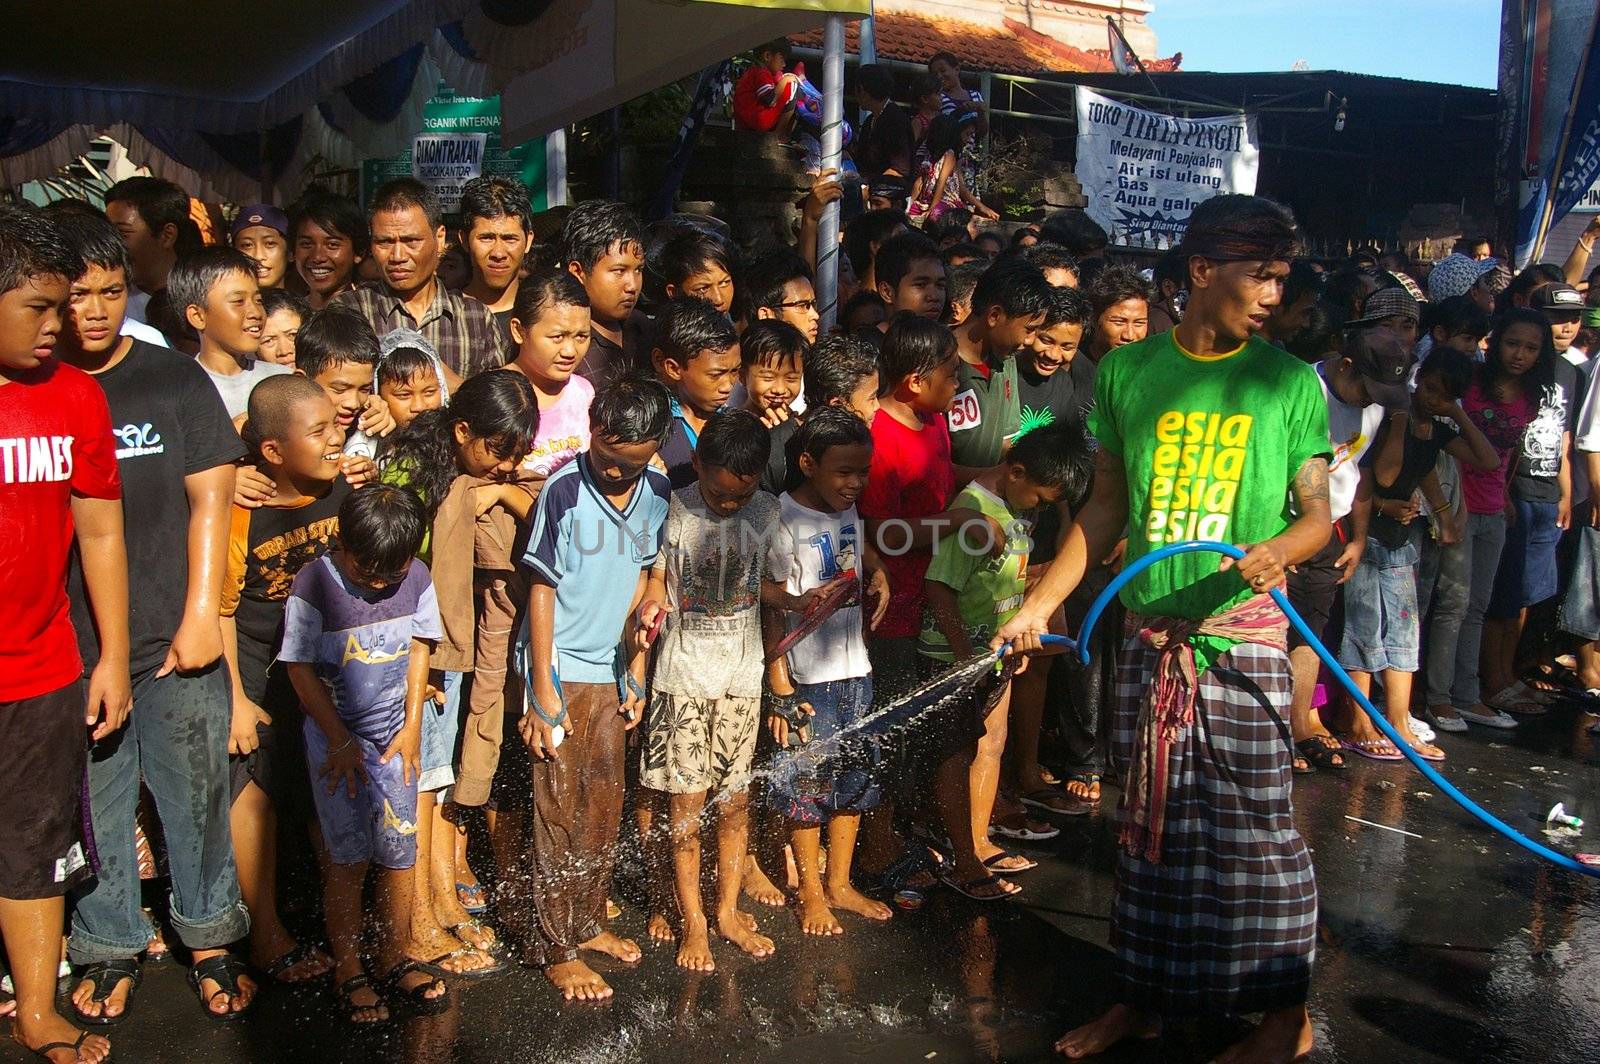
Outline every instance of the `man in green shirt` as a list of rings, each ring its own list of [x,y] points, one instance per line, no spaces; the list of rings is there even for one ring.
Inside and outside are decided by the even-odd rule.
[[[1284,208],[1262,198],[1224,194],[1195,209],[1180,247],[1191,293],[1184,319],[1173,331],[1116,349],[1101,363],[1090,429],[1100,442],[1093,493],[1047,573],[995,639],[1031,649],[1054,609],[1127,530],[1129,563],[1168,543],[1222,539],[1248,552],[1238,563],[1209,554],[1183,554],[1145,572],[1121,592],[1130,619],[1119,667],[1112,731],[1114,762],[1124,770],[1111,936],[1118,963],[1119,1001],[1104,1016],[1063,1036],[1056,1048],[1071,1059],[1091,1056],[1122,1040],[1155,1038],[1168,1015],[1265,1013],[1262,1025],[1218,1059],[1232,1063],[1298,1059],[1310,1051],[1314,1037],[1305,1006],[1315,945],[1316,891],[1308,850],[1294,826],[1290,801],[1291,757],[1286,725],[1292,685],[1283,618],[1265,592],[1284,583],[1287,568],[1313,555],[1329,537],[1327,409],[1312,369],[1254,336],[1279,300],[1297,240],[1293,219]]]
[[[973,290],[970,315],[955,329],[959,353],[957,392],[948,415],[953,461],[962,466],[985,468],[997,464],[1021,427],[1021,400],[1014,354],[1021,348],[1030,344],[1045,319],[1051,288],[1038,268],[1020,259],[1005,259],[988,268]]]

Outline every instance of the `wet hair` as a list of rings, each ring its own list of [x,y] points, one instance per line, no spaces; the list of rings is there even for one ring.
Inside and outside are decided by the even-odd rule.
[[[1321,298],[1337,325],[1341,326],[1359,316],[1355,306],[1359,295],[1364,303],[1365,297],[1361,295],[1367,280],[1374,275],[1349,267],[1341,267],[1328,275],[1321,283]]]
[[[836,335],[819,338],[806,360],[803,387],[807,411],[817,411],[833,404],[834,399],[845,404],[862,383],[880,370],[878,353],[871,344],[859,339]]]
[[[426,378],[436,378],[435,358],[416,346],[401,346],[381,356],[375,368],[375,386],[407,384],[420,373]]]
[[[309,378],[297,373],[284,373],[263,378],[250,392],[247,402],[247,417],[251,439],[255,444],[267,440],[281,440],[290,428],[290,420],[294,410],[300,403],[310,400],[328,401],[324,390]]]
[[[970,305],[973,294],[979,280],[991,267],[991,263],[984,261],[975,261],[947,268],[947,292],[946,317],[950,316],[951,310],[958,302]]]
[[[626,375],[597,391],[590,408],[591,437],[624,445],[652,442],[658,446],[664,442],[671,428],[670,395],[665,386],[656,379],[637,375]]]
[[[1078,419],[1066,419],[1025,432],[1016,438],[1003,459],[1006,464],[1020,466],[1029,481],[1042,488],[1058,490],[1063,497],[1073,498],[1085,491],[1090,481],[1093,452],[1086,432]]]
[[[1302,361],[1313,364],[1322,361],[1325,357],[1339,348],[1341,341],[1341,330],[1343,314],[1334,312],[1326,301],[1318,300],[1312,307],[1305,325],[1295,334],[1282,341],[1286,350]]]
[[[1192,212],[1179,246],[1186,263],[1195,256],[1218,261],[1290,261],[1299,254],[1298,230],[1292,213],[1285,207],[1266,197],[1240,194],[1222,194],[1203,201]]]
[[[1038,243],[1042,235],[1037,225],[1026,225],[1012,232],[1010,243],[1013,249],[1024,248],[1024,241],[1031,237]]]
[[[1088,329],[1096,316],[1092,305],[1085,294],[1076,289],[1064,287],[1052,286],[1050,292],[1045,312],[1046,316],[1041,328],[1050,328],[1063,323],[1076,324]]]
[[[303,323],[312,313],[309,303],[305,298],[280,287],[261,289],[263,312],[267,317],[285,309],[298,316]]]
[[[1189,282],[1187,260],[1174,248],[1169,248],[1158,257],[1152,271],[1152,287],[1156,296],[1160,298],[1162,282],[1170,282],[1180,290],[1187,289]]]
[[[463,423],[469,436],[483,441],[491,453],[501,459],[521,457],[531,449],[538,430],[539,408],[531,384],[519,373],[484,372],[465,379],[442,408],[422,412],[392,436],[381,457],[382,468],[403,470],[408,484],[421,499],[430,521],[460,472],[455,426]]]
[[[574,262],[587,272],[614,247],[636,245],[642,251],[645,243],[643,228],[637,216],[624,204],[603,200],[586,200],[575,205],[568,214],[559,243],[559,256],[562,267]]]
[[[1039,225],[1040,242],[1059,245],[1066,253],[1080,260],[1098,252],[1107,246],[1109,238],[1105,230],[1081,209],[1065,209],[1052,214]]]
[[[951,152],[959,153],[961,148],[961,132],[959,123],[953,115],[942,114],[932,120],[925,136],[924,145],[926,152],[936,167],[945,154]]]
[[[1063,246],[1048,242],[1042,242],[1020,249],[1015,253],[1042,272],[1053,269],[1069,270],[1077,276],[1080,272],[1079,262]]]
[[[356,254],[364,257],[370,250],[370,234],[367,218],[355,201],[320,188],[311,188],[289,210],[291,245],[298,237],[300,226],[305,222],[311,222],[329,234],[341,236],[349,240]]]
[[[1512,307],[1499,315],[1488,338],[1488,348],[1484,362],[1478,367],[1480,387],[1487,391],[1501,379],[1509,376],[1505,369],[1501,353],[1501,341],[1509,327],[1519,324],[1531,325],[1538,329],[1541,340],[1541,350],[1534,366],[1519,379],[1524,395],[1535,396],[1540,388],[1553,384],[1557,357],[1550,322],[1543,312],[1529,308]]]
[[[403,579],[422,544],[430,522],[421,500],[411,491],[389,484],[371,482],[351,492],[339,506],[338,543],[364,573],[396,582]]]
[[[139,176],[125,179],[114,184],[106,192],[103,198],[108,207],[111,203],[120,201],[132,204],[152,234],[159,235],[167,225],[174,225],[177,235],[173,250],[179,258],[192,254],[204,246],[199,230],[191,217],[189,196],[182,188],[172,182],[153,177]]]
[[[802,332],[792,324],[776,319],[762,319],[749,325],[739,339],[742,367],[746,369],[756,365],[789,366],[803,366],[811,349]]]
[[[969,226],[973,217],[971,211],[965,208],[951,207],[944,211],[937,220],[930,219],[924,223],[923,232],[937,244],[943,245],[947,240],[972,247],[974,253],[982,257],[990,257],[986,251],[969,243]],[[947,247],[946,254],[950,253]]]
[[[844,228],[844,248],[855,275],[859,278],[865,277],[874,266],[874,254],[871,247],[872,243],[884,244],[896,230],[909,226],[905,211],[892,208],[880,208],[863,212],[847,222]]]
[[[954,334],[948,327],[911,312],[895,314],[883,339],[880,356],[882,389],[888,392],[910,377],[926,377],[955,353],[957,346]]]
[[[203,248],[188,256],[178,259],[170,271],[166,288],[173,309],[177,316],[186,319],[186,309],[191,306],[205,307],[209,295],[213,288],[229,276],[236,273],[243,274],[256,281],[256,262],[237,250],[225,245],[211,245]]]
[[[86,271],[84,260],[58,222],[35,207],[22,204],[0,204],[0,293],[16,290],[33,277],[60,276],[70,281],[82,276]]]
[[[1442,329],[1447,337],[1465,335],[1482,340],[1491,330],[1490,315],[1470,296],[1461,295],[1423,305],[1420,327],[1423,334],[1431,336],[1433,329]]]
[[[1126,265],[1116,264],[1107,266],[1098,272],[1084,292],[1097,318],[1113,306],[1124,301],[1136,299],[1144,301],[1148,304],[1154,302],[1154,295],[1149,284],[1136,269]]]
[[[1550,263],[1535,263],[1523,269],[1497,297],[1496,308],[1497,312],[1503,312],[1514,307],[1514,299],[1518,297],[1527,298],[1534,290],[1550,283],[1565,283],[1565,275],[1561,268]]]
[[[57,226],[61,234],[83,260],[80,273],[68,280],[77,280],[91,267],[99,267],[106,270],[123,270],[126,277],[129,269],[129,258],[125,247],[116,229],[100,210],[85,202],[74,200],[60,200],[43,207],[44,215]]]
[[[375,191],[367,209],[369,219],[380,213],[404,211],[415,208],[423,211],[430,230],[436,230],[443,222],[443,214],[437,197],[429,187],[414,178],[402,177],[386,182]]]
[[[873,438],[868,425],[849,410],[836,406],[829,406],[809,413],[794,439],[795,454],[808,456],[820,464],[829,448],[844,446],[872,446]]]
[[[719,267],[731,277],[735,271],[734,253],[727,243],[717,237],[699,230],[688,230],[674,235],[660,247],[653,266],[664,282],[680,288],[693,275],[707,271],[712,266]]]
[[[664,357],[685,366],[701,351],[723,352],[739,344],[739,338],[730,319],[705,300],[681,295],[665,303],[655,323],[655,346]]]
[[[875,292],[865,289],[861,289],[842,305],[839,312],[839,322],[842,329],[861,310],[875,307],[881,312],[887,313],[886,303]]]
[[[979,279],[972,294],[971,303],[972,313],[978,317],[992,307],[999,307],[1008,318],[1030,318],[1046,312],[1052,288],[1038,268],[1022,260],[1012,258],[991,265]]]
[[[973,237],[973,243],[984,250],[988,258],[993,258],[1004,252],[1007,247],[1007,243],[1000,233],[992,229],[985,229]]]
[[[936,245],[922,232],[910,231],[888,239],[879,249],[875,264],[874,277],[878,285],[888,284],[891,289],[896,289],[916,261],[935,261],[943,268],[943,259]]]
[[[752,320],[759,309],[765,308],[778,313],[784,298],[784,290],[791,281],[802,279],[813,282],[812,271],[803,258],[795,252],[786,248],[772,250],[758,255],[741,266],[735,281],[733,309],[735,317],[747,321]]]
[[[972,241],[963,241],[945,247],[942,251],[942,257],[949,270],[951,261],[956,258],[963,258],[969,260],[968,264],[973,260],[987,264],[995,258],[984,248]]]
[[[462,220],[462,233],[470,231],[474,220],[480,218],[488,220],[513,217],[519,221],[525,233],[530,231],[531,206],[527,190],[520,182],[498,175],[471,178],[462,188],[458,212]]]
[[[1283,294],[1280,299],[1280,306],[1291,307],[1307,294],[1321,295],[1325,279],[1324,274],[1307,259],[1296,259],[1290,263],[1289,273],[1284,282]],[[1185,259],[1184,264],[1185,268],[1183,283],[1186,288],[1188,279]]]
[[[521,281],[515,298],[511,316],[526,330],[532,327],[548,309],[559,306],[590,307],[590,301],[584,286],[569,271],[562,270],[533,275]]]
[[[1474,360],[1456,349],[1443,346],[1435,346],[1418,370],[1418,377],[1437,376],[1449,394],[1459,400],[1466,392],[1472,381],[1476,368]]]
[[[313,381],[323,372],[349,363],[376,366],[379,360],[379,339],[365,316],[352,308],[337,303],[321,309],[304,318],[295,343],[295,368]]]
[[[952,52],[940,50],[931,55],[927,61],[927,65],[931,71],[933,64],[943,61],[960,71],[961,67],[961,62]]]
[[[740,408],[725,408],[708,419],[698,437],[694,455],[703,468],[713,467],[724,469],[740,478],[758,476],[764,471],[771,453],[770,432],[755,414]]]
[[[920,73],[913,77],[909,87],[910,99],[917,104],[924,96],[942,91],[939,81],[930,73]]]
[[[894,78],[892,73],[887,67],[880,64],[865,64],[858,69],[858,87],[874,99],[888,100],[892,99],[894,90]]]

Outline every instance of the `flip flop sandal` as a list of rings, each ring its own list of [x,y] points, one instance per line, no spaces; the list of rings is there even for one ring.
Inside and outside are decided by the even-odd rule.
[[[488,951],[464,948],[437,956],[427,961],[411,961],[416,969],[442,979],[458,978],[472,980],[489,978],[500,974],[513,967],[511,962]],[[446,961],[466,957],[478,953],[489,957],[496,962],[489,967],[467,968],[458,971],[444,966]]]
[[[1009,882],[992,873],[970,880],[963,881],[956,879],[953,875],[941,877],[943,883],[960,895],[974,901],[988,903],[1004,901],[1021,893],[1021,888],[996,894],[978,894],[978,890],[987,887],[998,887]]]
[[[212,1010],[211,1006],[220,996],[237,997],[243,994],[238,982],[239,975],[246,974],[247,968],[239,959],[228,953],[222,953],[195,964],[189,969],[188,978],[202,1010],[210,1019],[220,1023],[234,1023],[243,1018],[254,1005],[254,1000],[242,1010],[219,1013]],[[217,984],[218,989],[207,996],[200,985],[207,979]]]
[[[899,907],[905,909],[918,909],[926,901],[926,890],[937,883],[930,860],[919,858],[912,848],[907,848],[901,855],[889,863],[880,873],[865,874],[860,878],[867,888],[865,892],[892,900]],[[914,886],[911,881],[919,875],[928,875],[932,881],[926,887]]]
[[[311,960],[319,950],[313,943],[300,943],[259,970],[261,975],[280,985],[291,987],[315,983],[332,976],[332,966],[317,974],[297,979],[286,978],[286,973],[297,966]]]
[[[1430,742],[1419,741],[1411,745],[1414,751],[1425,760],[1438,763],[1446,760],[1446,755],[1444,751]]]
[[[1093,772],[1068,773],[1063,782],[1063,787],[1067,784],[1074,782],[1080,783],[1086,787],[1099,786],[1102,782],[1101,774]],[[1101,796],[1078,796],[1069,791],[1065,791],[1068,798],[1093,806],[1100,804]]]
[[[364,1028],[378,1026],[392,1022],[394,1016],[364,1020],[355,1018],[358,1011],[374,1010],[385,1005],[382,994],[377,994],[379,1001],[372,1005],[359,1005],[352,1000],[355,991],[365,988],[374,988],[371,980],[364,974],[359,974],[342,983],[336,988],[341,1005],[345,1011],[344,1021],[352,1027]]]
[[[1040,824],[1022,817],[1020,826],[1000,820],[991,821],[990,829],[992,833],[1014,841],[1031,842],[1043,842],[1060,836],[1060,829],[1046,824]]]
[[[488,932],[493,940],[488,947],[473,947],[468,944],[468,948],[476,948],[494,957],[498,960],[504,959],[503,954],[507,948],[496,932],[484,922],[475,917],[450,926],[445,929],[466,944],[466,940],[461,938],[461,929],[466,928]]]
[[[1083,799],[1055,787],[1046,786],[1019,796],[1018,800],[1027,808],[1037,811],[1058,815],[1069,816],[1083,815],[1089,812],[1088,805],[1092,804],[1092,800]]]
[[[983,862],[984,866],[996,872],[1000,872],[1009,875],[1016,874],[1038,868],[1038,862],[1014,852],[1003,850]],[[1024,865],[1012,867],[1001,868],[1000,864],[1005,861],[1019,859],[1024,861]]]
[[[139,963],[134,959],[116,959],[87,965],[81,974],[80,983],[89,982],[93,987],[91,1001],[103,1005],[122,982],[127,981],[129,985],[122,1011],[113,1016],[87,1014],[79,1009],[76,1001],[72,1001],[72,1010],[78,1022],[87,1026],[110,1027],[121,1024],[131,1012],[136,994],[142,979]]]
[[[81,1059],[79,1052],[84,1041],[90,1036],[90,1032],[86,1030],[80,1032],[76,1040],[71,1043],[60,1041],[46,1043],[36,1048],[27,1046],[18,1039],[16,1043],[29,1052],[47,1061],[51,1060],[49,1054],[56,1051],[67,1050],[73,1051],[76,1059]]]
[[[466,912],[474,916],[483,915],[488,909],[487,892],[482,883],[469,884],[457,880],[456,887],[458,901]]]
[[[438,1015],[451,1008],[451,995],[447,986],[443,994],[430,998],[426,993],[434,983],[442,984],[442,980],[435,975],[430,983],[422,983],[408,989],[399,986],[405,976],[413,972],[428,974],[417,962],[409,960],[398,965],[382,978],[379,990],[390,1005],[391,1015],[398,1008],[404,1008],[416,1015]]]
[[[1341,748],[1371,760],[1391,762],[1405,760],[1404,756],[1386,739],[1372,739],[1368,740],[1351,741],[1347,740],[1341,741]],[[1388,747],[1394,751],[1390,753],[1382,752],[1384,747]]]
[[[1312,771],[1324,769],[1339,771],[1348,768],[1348,761],[1342,757],[1337,763],[1332,759],[1340,753],[1340,744],[1330,745],[1317,737],[1309,737],[1298,741],[1294,744],[1296,753],[1307,761]]]
[[[1543,701],[1536,697],[1536,693],[1521,681],[1517,681],[1507,688],[1499,692],[1485,703],[1488,707],[1517,716],[1525,716],[1530,717],[1543,715],[1549,711]]]

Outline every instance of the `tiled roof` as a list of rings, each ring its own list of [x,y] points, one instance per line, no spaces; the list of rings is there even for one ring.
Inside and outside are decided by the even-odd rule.
[[[1113,69],[1108,51],[1087,51],[1061,42],[1008,17],[1003,30],[955,19],[901,11],[882,11],[875,15],[877,51],[882,58],[921,63],[939,51],[949,51],[961,58],[964,69],[1014,74],[1032,74],[1044,72],[1109,72]],[[1180,57],[1168,59],[1145,59],[1146,68],[1152,71],[1176,71]],[[796,46],[821,48],[820,29],[791,37]],[[858,22],[847,23],[847,49],[854,51],[858,46]]]

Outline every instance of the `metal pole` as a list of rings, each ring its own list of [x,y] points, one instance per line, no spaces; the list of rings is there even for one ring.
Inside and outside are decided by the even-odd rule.
[[[822,137],[822,169],[840,168],[842,151],[843,79],[845,28],[844,16],[837,14],[828,14],[824,31]],[[816,283],[821,331],[824,335],[831,331],[837,319],[840,216],[840,204],[837,200],[826,205],[818,224],[817,273]]]
[[[878,62],[875,36],[874,5],[869,2],[869,12],[866,18],[860,21],[858,31],[859,35],[858,44],[859,59],[862,65],[874,64]]]
[[[565,127],[560,127],[547,134],[545,142],[546,170],[546,208],[566,205],[568,196],[567,179],[568,175],[566,131]]]

